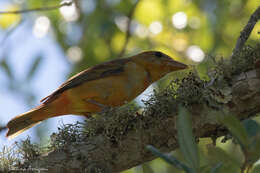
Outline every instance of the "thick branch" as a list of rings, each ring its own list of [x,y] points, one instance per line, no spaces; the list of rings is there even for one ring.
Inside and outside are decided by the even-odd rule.
[[[151,160],[156,157],[145,149],[145,145],[152,145],[165,152],[171,151],[178,148],[176,122],[176,103],[175,106],[169,104],[165,109],[151,108],[152,110],[147,117],[138,117],[138,119],[130,119],[131,124],[118,124],[118,128],[114,127],[111,129],[104,127],[111,122],[106,121],[101,125],[105,128],[96,129],[96,134],[78,142],[74,139],[66,138],[72,142],[68,142],[61,148],[48,153],[47,155],[37,157],[30,160],[26,164],[33,168],[43,168],[48,169],[48,172],[99,172],[110,173],[119,172]],[[260,112],[260,68],[253,69],[252,65],[255,59],[259,60],[259,47],[256,54],[250,53],[242,58],[238,56],[232,60],[226,67],[224,63],[220,65],[221,72],[216,77],[210,85],[204,85],[202,81],[197,82],[198,78],[192,78],[177,89],[180,93],[175,101],[177,100],[177,104],[183,100],[178,100],[186,92],[192,97],[182,97],[189,100],[188,108],[192,114],[194,134],[196,138],[205,137],[218,137],[227,134],[227,130],[222,127],[217,121],[218,117],[224,113],[229,112],[233,115],[242,120],[255,115]],[[237,44],[240,49],[248,37],[241,38]],[[185,87],[190,83],[196,83],[190,87]],[[165,102],[156,102],[159,104],[168,104]],[[149,124],[149,118],[154,119]],[[248,60],[252,63],[247,66]],[[174,101],[175,96],[170,98]],[[120,119],[129,118],[125,116]],[[107,133],[106,130],[113,131]],[[119,136],[112,136],[118,134]]]
[[[33,167],[48,168],[48,172],[57,172],[62,170],[62,172],[77,172],[81,171],[90,172],[103,172],[110,173],[119,172],[151,160],[156,157],[145,149],[145,146],[149,144],[158,147],[161,151],[168,152],[177,148],[176,120],[175,115],[173,115],[159,121],[160,126],[154,126],[143,128],[137,128],[128,132],[119,142],[114,142],[109,138],[103,134],[87,138],[84,143],[76,143],[65,147],[64,149],[51,152],[47,155],[34,160],[29,164]],[[217,109],[206,105],[194,104],[190,110],[192,112],[194,133],[197,138],[202,137],[217,137],[228,133],[216,120],[218,116],[223,114],[223,109],[230,111],[240,119],[244,119],[254,115],[260,111],[260,69],[255,69],[233,77],[231,92],[232,99],[222,105],[222,109]],[[220,87],[211,89],[221,90],[225,89]]]

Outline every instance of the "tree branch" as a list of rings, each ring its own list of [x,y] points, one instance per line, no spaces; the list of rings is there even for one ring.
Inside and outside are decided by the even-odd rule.
[[[122,57],[124,54],[126,50],[131,34],[130,30],[131,28],[131,24],[133,16],[138,4],[141,0],[137,0],[133,7],[132,8],[129,14],[128,19],[129,19],[127,23],[127,28],[125,40],[124,44],[121,51],[118,56],[118,57]]]
[[[59,5],[48,7],[37,8],[31,9],[18,10],[14,11],[0,11],[0,15],[3,14],[18,14],[31,12],[40,11],[47,11],[54,10],[60,8],[64,6],[68,6],[72,5],[73,2],[72,1],[70,2],[65,2]]]
[[[164,152],[170,152],[178,147],[176,121],[177,108],[180,103],[185,104],[192,114],[193,130],[195,137],[198,139],[202,137],[211,137],[215,139],[228,133],[226,129],[218,123],[218,117],[227,114],[235,115],[238,119],[243,120],[253,116],[260,112],[260,68],[254,68],[254,58],[260,59],[260,45],[251,52],[247,52],[244,56],[237,60],[238,64],[233,60],[227,63],[224,61],[218,64],[218,76],[210,86],[199,79],[195,73],[191,73],[177,84],[179,86],[177,91],[173,91],[173,96],[169,91],[160,93],[149,100],[142,114],[130,111],[120,112],[120,109],[101,116],[101,120],[96,120],[98,117],[93,118],[93,121],[88,122],[85,130],[77,130],[68,128],[59,133],[63,139],[57,143],[62,145],[62,147],[58,147],[43,156],[38,156],[28,160],[24,165],[29,165],[33,168],[43,168],[48,169],[48,172],[92,172],[113,173],[125,170],[156,158],[153,154],[146,150],[146,145],[152,145]],[[241,63],[242,59],[246,59],[243,66]],[[174,96],[176,93],[178,94],[176,100]]]
[[[236,45],[234,49],[233,48],[232,56],[233,56],[239,52],[242,48],[249,37],[255,25],[260,18],[260,5],[251,16],[247,24],[241,32],[239,37],[236,43]]]
[[[195,73],[191,73],[178,83],[178,90],[171,95],[169,92],[163,92],[161,96],[157,96],[156,99],[150,99],[146,106],[141,116],[136,112],[122,112],[119,117],[116,112],[103,116],[103,120],[99,122],[94,120],[86,125],[97,127],[95,128],[87,128],[89,132],[76,132],[71,134],[69,129],[64,130],[62,147],[54,149],[50,152],[44,155],[38,156],[28,160],[22,166],[30,166],[30,168],[41,168],[48,169],[48,172],[91,172],[112,173],[122,171],[151,160],[156,157],[144,148],[148,145],[153,145],[161,151],[166,152],[172,151],[178,147],[176,121],[176,117],[178,104],[182,103],[188,108],[192,115],[193,129],[195,137],[198,139],[202,137],[211,137],[215,138],[228,134],[227,130],[218,122],[218,117],[224,114],[231,114],[237,116],[238,119],[243,120],[253,116],[260,112],[260,68],[254,64],[256,60],[260,59],[260,45],[253,51],[249,48],[245,54],[237,56],[229,60],[218,62],[217,66],[215,70],[216,76],[215,80],[209,85],[201,80]],[[99,124],[95,126],[95,123]]]
[[[69,144],[65,149],[52,151],[46,156],[40,157],[31,161],[30,166],[38,168],[47,168],[49,172],[56,172],[60,170],[63,172],[77,172],[81,171],[90,172],[97,172],[112,173],[122,171],[156,158],[155,156],[146,150],[145,146],[149,144],[155,146],[163,152],[170,152],[178,147],[176,123],[176,115],[174,114],[160,121],[159,126],[143,128],[137,128],[127,133],[118,143],[113,141],[103,134],[87,138],[85,142]],[[258,112],[260,112],[260,76],[259,78],[260,69],[255,69],[248,72],[235,76],[232,85],[232,100],[225,104],[223,104],[223,108],[227,109],[240,119],[244,119],[254,115]],[[193,106],[191,110],[193,117],[193,127],[196,138],[205,137],[218,137],[227,134],[227,131],[218,124],[214,119],[212,115],[219,116],[223,114],[222,110],[218,110],[197,104]],[[221,90],[221,88],[216,88],[217,90]]]

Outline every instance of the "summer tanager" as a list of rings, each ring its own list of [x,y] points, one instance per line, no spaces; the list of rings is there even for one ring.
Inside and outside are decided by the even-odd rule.
[[[87,69],[72,77],[51,94],[42,100],[43,103],[39,106],[27,112],[17,116],[8,122],[7,127],[9,129],[6,136],[10,138],[15,137],[27,129],[48,118],[69,114],[89,116],[93,113],[101,112],[107,107],[113,107],[120,106],[132,100],[140,94],[151,84],[171,72],[187,68],[185,64],[175,61],[170,57],[158,51],[147,51],[131,57],[122,59],[118,59],[103,63]]]

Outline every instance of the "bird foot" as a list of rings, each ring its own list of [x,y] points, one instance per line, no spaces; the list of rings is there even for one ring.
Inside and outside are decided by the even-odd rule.
[[[86,102],[93,104],[99,107],[101,110],[99,113],[104,113],[109,111],[109,109],[110,111],[112,107],[110,106],[105,105],[97,102],[93,100],[89,100],[91,99],[87,100],[84,101],[88,101]]]

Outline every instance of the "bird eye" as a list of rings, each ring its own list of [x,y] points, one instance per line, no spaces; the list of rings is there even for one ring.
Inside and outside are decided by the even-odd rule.
[[[160,52],[155,52],[155,56],[160,57],[162,57],[164,55]]]

